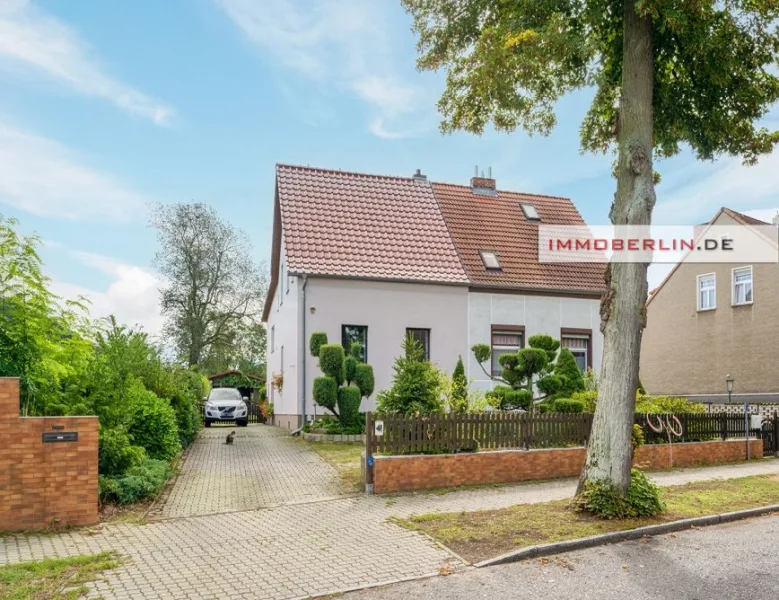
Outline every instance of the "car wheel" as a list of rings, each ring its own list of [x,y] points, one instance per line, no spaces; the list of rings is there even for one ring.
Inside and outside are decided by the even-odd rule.
[[[248,420],[239,420],[238,422],[237,420],[237,425],[240,427],[246,427],[248,424]]]
[[[211,423],[213,423],[209,420],[205,420],[205,427],[211,427]]]

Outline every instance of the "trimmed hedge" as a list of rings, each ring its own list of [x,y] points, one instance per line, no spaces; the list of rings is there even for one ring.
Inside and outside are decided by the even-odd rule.
[[[318,405],[332,412],[335,410],[338,398],[338,384],[334,378],[327,376],[321,376],[315,378],[313,382],[313,398]]]
[[[355,386],[347,386],[338,389],[338,402],[339,418],[342,425],[346,427],[354,426],[359,420],[359,411],[362,395],[360,389]]]
[[[361,363],[356,366],[355,375],[355,383],[360,390],[362,397],[369,397],[373,394],[375,385],[374,372],[371,365],[365,363]]]
[[[584,402],[569,398],[559,398],[553,401],[552,406],[554,411],[560,413],[580,413],[584,412]]]
[[[345,357],[344,364],[344,374],[345,380],[347,384],[351,384],[355,379],[356,372],[356,368],[358,364],[358,360],[354,356],[350,355]]]
[[[342,346],[337,344],[327,344],[320,347],[319,359],[320,367],[324,374],[334,379],[339,386],[344,382],[344,350]]]
[[[533,401],[533,394],[528,390],[511,390],[503,395],[501,406],[502,409],[507,410],[522,409],[526,410],[529,409]]]
[[[315,332],[311,334],[310,343],[310,351],[312,356],[319,357],[321,347],[328,344],[328,338],[326,332]]]

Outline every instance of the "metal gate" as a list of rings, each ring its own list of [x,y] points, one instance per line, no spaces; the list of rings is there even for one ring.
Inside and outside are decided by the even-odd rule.
[[[764,419],[761,430],[761,435],[764,445],[763,456],[771,456],[779,453],[779,416],[774,415],[774,417]]]

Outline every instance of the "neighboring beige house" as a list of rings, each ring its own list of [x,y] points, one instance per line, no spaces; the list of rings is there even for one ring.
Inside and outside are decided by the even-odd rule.
[[[727,402],[726,378],[729,374],[735,380],[732,398],[733,405],[743,405],[745,398],[752,404],[773,405],[779,403],[779,263],[745,264],[699,264],[682,261],[670,273],[660,286],[652,293],[647,305],[647,325],[642,338],[640,378],[648,393],[655,395],[680,395],[722,410]],[[770,225],[723,207],[708,225]],[[765,411],[772,412],[778,406],[765,406]]]
[[[489,390],[493,384],[470,355],[475,343],[491,343],[494,356],[519,350],[536,333],[549,333],[571,349],[582,368],[591,366],[599,370],[602,351],[599,306],[604,287],[603,265],[538,264],[538,224],[583,225],[582,218],[570,199],[498,190],[493,178],[473,177],[469,186],[433,183],[419,172],[411,177],[391,177],[278,164],[276,178],[271,280],[263,316],[268,328],[267,372],[269,397],[274,404],[274,424],[293,430],[322,410],[314,406],[311,397],[313,379],[322,373],[308,349],[311,332],[325,331],[331,343],[361,342],[367,362],[374,367],[377,392],[391,385],[392,367],[405,335],[411,334],[421,342],[430,360],[451,374],[460,355],[476,389]],[[375,406],[375,395],[360,407],[368,411]],[[281,390],[271,384],[282,378]]]

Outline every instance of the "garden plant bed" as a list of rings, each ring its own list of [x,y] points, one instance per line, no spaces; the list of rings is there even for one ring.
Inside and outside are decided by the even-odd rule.
[[[302,438],[312,442],[345,443],[360,443],[364,444],[365,440],[365,434],[330,434],[323,430],[316,430],[318,431],[306,432],[301,432]]]
[[[0,566],[0,598],[15,600],[33,598],[37,600],[74,600],[84,595],[88,591],[84,584],[97,580],[102,572],[120,566],[121,561],[113,551],[99,554],[53,559]]]
[[[649,519],[604,520],[570,509],[568,500],[533,504],[523,504],[504,509],[472,512],[423,514],[394,522],[404,527],[425,533],[469,561],[476,562],[529,546],[574,539],[685,519],[771,505],[776,503],[779,496],[779,476],[753,476],[738,479],[709,481],[663,488],[661,495],[668,508],[660,517]]]

